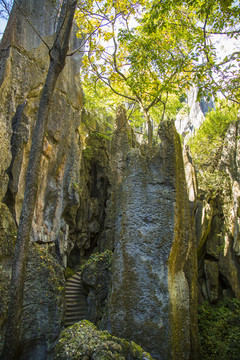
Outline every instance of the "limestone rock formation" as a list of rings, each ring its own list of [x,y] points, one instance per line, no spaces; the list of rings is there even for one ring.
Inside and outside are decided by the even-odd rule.
[[[0,285],[0,329],[2,329],[6,318],[6,314],[9,296],[8,291],[10,282],[12,262],[12,259],[14,251],[14,244],[16,236],[16,225],[13,219],[9,210],[5,204],[0,203]],[[2,346],[2,338],[0,335],[0,350]]]
[[[163,124],[160,131],[161,143],[160,148],[153,149],[151,153],[141,153],[139,148],[130,150],[125,158],[125,169],[122,165],[120,174],[116,173],[115,182],[119,182],[121,196],[115,204],[115,246],[112,269],[112,285],[109,302],[109,321],[108,328],[112,334],[137,342],[156,359],[188,359],[197,357],[196,298],[197,294],[196,281],[196,263],[195,244],[191,229],[190,217],[180,142],[173,123],[168,122]]]
[[[74,185],[79,178],[82,148],[82,142],[78,131],[81,119],[82,93],[77,77],[81,59],[78,54],[68,59],[66,66],[57,83],[45,137],[41,163],[41,174],[39,178],[39,188],[32,230],[32,241],[41,245],[44,251],[45,261],[32,253],[31,274],[26,280],[24,314],[24,320],[22,330],[22,358],[29,359],[35,352],[34,359],[50,359],[54,342],[62,326],[63,314],[62,294],[57,291],[49,290],[55,281],[62,288],[63,267],[66,263],[68,254],[73,246],[68,237],[70,225],[74,222],[79,201],[79,193]],[[32,1],[20,0],[13,7],[0,47],[0,139],[1,143],[0,156],[0,205],[4,212],[1,216],[1,225],[5,230],[0,234],[0,266],[3,288],[5,292],[9,281],[14,238],[21,210],[25,184],[25,179],[32,134],[41,93],[49,63],[49,48],[52,44],[59,2],[48,0]],[[81,41],[77,39],[74,30],[72,34],[71,48],[75,48]],[[49,262],[54,269],[54,278],[51,277],[51,268],[43,271],[44,261]],[[2,312],[6,310],[6,293],[1,291]],[[1,313],[1,330],[3,330],[5,313]],[[34,291],[41,291],[41,296],[35,296]],[[28,23],[34,24],[35,30]],[[37,261],[32,263],[35,256]],[[43,344],[38,348],[42,340]],[[32,279],[33,274],[37,275]]]
[[[127,155],[133,145],[132,134],[127,121],[126,111],[124,107],[122,106],[118,108],[116,115],[116,128],[115,133],[111,141],[108,174],[109,183],[108,194],[108,199],[106,205],[106,218],[104,226],[104,230],[100,237],[98,242],[100,251],[104,251],[107,249],[113,250],[117,240],[115,231],[118,202],[121,195],[121,184],[125,175],[125,171],[127,164]]]
[[[176,128],[179,134],[181,134],[184,138],[188,134],[192,134],[194,130],[199,128],[200,125],[203,121],[208,110],[214,109],[214,104],[212,100],[208,101],[204,98],[199,101],[197,100],[198,92],[198,88],[194,86],[187,93],[186,101],[186,105],[181,109],[177,115],[175,123]]]
[[[107,319],[106,318],[106,309],[108,296],[109,292],[110,282],[111,273],[110,273],[112,262],[112,253],[108,250],[103,253],[93,254],[90,259],[84,266],[81,277],[82,283],[82,287],[87,299],[88,307],[88,311],[87,318],[93,323],[97,325],[101,328],[106,328]]]
[[[108,200],[109,179],[108,170],[108,149],[105,141],[97,136],[95,132],[89,131],[89,134],[86,138],[82,154],[81,164],[78,178],[75,180],[74,185],[79,195],[79,204],[76,204],[75,214],[73,217],[70,211],[66,212],[66,218],[69,219],[70,226],[69,231],[69,239],[73,245],[68,257],[68,266],[76,271],[84,259],[88,258],[92,252],[97,250],[102,251],[98,246],[100,235],[104,230],[104,225],[106,214],[106,204]],[[93,129],[94,120],[90,117],[91,123],[91,129]],[[87,123],[90,120],[83,118],[83,121]]]
[[[229,297],[233,297],[240,298],[240,279],[239,248],[239,226],[240,222],[239,211],[240,185],[239,162],[240,162],[239,151],[239,121],[231,124],[226,136],[219,165],[224,181],[222,185],[222,192],[221,196],[215,197],[210,197],[198,202],[196,212],[196,230],[198,244],[199,270],[200,295],[199,300],[206,299],[213,303],[222,298]]]
[[[53,358],[53,353],[56,342],[63,325],[64,307],[64,276],[60,265],[53,256],[48,253],[43,245],[33,243],[30,248],[28,257],[28,261],[25,282],[25,289],[23,309],[21,347],[19,356],[19,360],[34,359],[49,359]]]
[[[223,204],[225,216],[225,225],[226,229],[224,243],[224,250],[220,254],[219,265],[221,273],[222,272],[235,296],[240,300],[240,220],[240,174],[239,170],[240,160],[240,121],[238,118],[238,122],[232,123],[226,135],[225,141],[219,166],[222,169],[228,174],[230,179],[231,193],[230,197],[226,198],[226,202]]]
[[[58,359],[71,359],[69,347],[85,356],[92,354],[99,360],[109,352],[120,359],[152,359],[145,351],[149,351],[156,360],[198,359],[197,324],[197,267],[192,215],[196,200],[196,181],[193,167],[188,151],[184,152],[185,174],[180,141],[172,122],[163,123],[160,132],[161,144],[150,151],[144,146],[136,144],[123,107],[117,110],[116,128],[110,145],[98,135],[97,124],[82,113],[82,93],[77,77],[81,60],[79,54],[67,59],[67,64],[57,83],[44,142],[37,200],[32,230],[32,243],[30,247],[25,287],[20,359],[53,360],[53,349],[63,325],[64,315],[64,271],[67,265],[77,272],[84,261],[93,253],[99,261],[88,262],[81,274],[81,285],[87,304],[87,317],[116,336],[124,338],[128,341],[116,339],[104,332],[104,344],[97,329],[87,323],[81,323],[67,330],[62,353],[58,352]],[[58,1],[46,0],[18,0],[19,5],[36,28],[36,33],[15,4],[0,47],[0,142],[0,275],[1,279],[0,298],[0,325],[3,332],[7,303],[7,297],[15,236],[23,198],[27,165],[33,129],[40,96],[48,66],[48,48],[52,43],[55,27],[54,17],[57,11]],[[215,255],[215,245],[208,241],[205,247],[207,237],[211,232],[213,213],[211,207],[203,228],[200,223],[198,232],[204,255],[206,250],[209,257],[203,259],[206,278],[204,282],[206,291],[215,300],[219,287],[212,270],[223,274],[227,280],[232,267],[225,267],[224,259]],[[111,273],[107,262],[101,263],[101,252],[106,254],[106,250],[114,252]],[[235,214],[238,218],[238,198],[235,197]],[[71,47],[79,45],[73,33]],[[236,260],[229,251],[229,264]],[[127,340],[138,342],[143,350]],[[96,342],[92,344],[88,336],[92,335]],[[199,214],[206,207],[198,205]]]
[[[24,189],[24,182],[31,139],[32,127],[34,123],[40,94],[45,78],[48,62],[48,49],[26,21],[16,4],[12,11],[8,25],[1,44],[1,51],[6,54],[1,59],[1,68],[6,69],[2,76],[1,96],[4,100],[1,110],[1,124],[5,124],[11,137],[11,148],[12,154],[8,151],[8,157],[13,159],[7,163],[4,169],[9,177],[9,185],[5,200],[17,222],[19,218]],[[64,256],[64,243],[69,227],[62,215],[66,207],[73,208],[79,200],[79,196],[73,185],[74,179],[79,177],[80,157],[81,144],[78,129],[80,122],[80,112],[82,101],[82,95],[76,77],[79,72],[80,61],[78,57],[69,59],[57,85],[57,89],[55,93],[43,150],[41,176],[39,180],[40,186],[38,196],[33,227],[33,237],[35,241],[53,244],[57,241],[61,255]],[[54,32],[54,15],[57,10],[56,3],[44,0],[38,2],[37,8],[34,1],[22,1],[18,3],[33,23],[39,24],[37,29],[50,47],[53,40],[51,36]],[[73,33],[72,46],[76,46]],[[8,150],[10,149],[10,137],[8,137]]]

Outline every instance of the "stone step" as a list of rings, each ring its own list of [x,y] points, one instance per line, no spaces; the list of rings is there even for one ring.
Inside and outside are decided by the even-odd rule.
[[[75,279],[79,279],[77,280],[81,281],[81,272],[79,272],[75,274],[70,278],[67,280],[70,281]]]
[[[74,294],[79,295],[77,294],[81,293],[81,289],[80,288],[74,289],[76,288],[67,288],[69,289],[65,289],[65,292],[66,296],[69,295],[76,295]]]
[[[86,308],[82,308],[84,309],[75,309],[74,311],[68,312],[65,314],[65,320],[69,319],[70,318],[76,317],[77,318],[82,316],[86,316],[88,313],[88,309]]]
[[[74,284],[74,285],[68,283],[67,285],[66,283],[65,289],[81,289],[80,283],[79,285]]]
[[[71,285],[69,284],[74,285],[76,285],[74,284],[81,286],[81,278],[80,280],[74,279],[70,280],[68,280],[67,283],[67,285]]]
[[[76,302],[68,303],[70,302],[66,303],[67,310],[68,309],[70,309],[78,307],[83,307],[87,306],[86,302],[82,301],[80,302]]]
[[[66,307],[66,312],[76,311],[74,310],[76,309],[84,309],[88,308],[87,304],[85,303],[80,303],[82,304],[78,304],[69,306]]]
[[[68,313],[75,310],[75,309],[79,309],[80,310],[88,308],[87,304],[83,303],[81,304],[74,305],[68,306],[66,308],[66,312],[68,312]]]
[[[84,306],[86,305],[86,301],[79,300],[81,301],[67,301],[66,303],[66,307],[70,309],[70,308],[78,306]]]
[[[88,307],[86,299],[86,297],[82,291],[81,284],[81,273],[77,273],[66,282],[65,290],[66,310],[64,325],[66,327],[70,326],[79,321],[85,319],[87,319],[88,313]]]

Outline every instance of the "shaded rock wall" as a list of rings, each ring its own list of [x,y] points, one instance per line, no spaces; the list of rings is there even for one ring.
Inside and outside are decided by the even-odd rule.
[[[199,300],[207,299],[212,303],[226,297],[233,297],[240,298],[240,291],[239,232],[240,219],[239,214],[240,184],[239,163],[240,159],[239,154],[239,137],[240,131],[239,121],[231,124],[226,136],[218,169],[222,171],[222,193],[216,197],[208,197],[203,200],[198,202],[196,210],[196,229],[198,244],[199,268],[199,277],[200,289]]]
[[[59,334],[63,326],[64,306],[64,276],[60,265],[56,260],[56,258],[48,253],[43,245],[33,243],[30,248],[28,258],[28,262],[24,287],[25,291],[23,308],[21,344],[18,360],[35,359],[41,359],[43,360],[53,358],[53,353],[55,345],[58,339]]]
[[[90,132],[85,141],[79,176],[79,180],[76,180],[75,185],[77,191],[78,191],[80,200],[76,210],[75,223],[70,220],[69,237],[74,245],[68,257],[68,266],[74,269],[78,268],[83,258],[87,258],[94,251],[100,250],[98,245],[101,234],[104,230],[104,226],[106,214],[106,205],[108,198],[109,179],[108,178],[108,149],[104,140],[90,131]],[[71,216],[71,212],[67,213]]]
[[[188,359],[197,357],[196,298],[197,293],[196,284],[196,262],[194,237],[192,236],[190,218],[180,142],[173,124],[168,122],[162,126],[160,134],[162,142],[160,148],[154,149],[150,155],[134,148],[127,153],[127,146],[118,147],[118,155],[122,160],[123,165],[115,174],[115,184],[118,183],[120,196],[117,201],[113,198],[115,212],[114,243],[115,248],[113,257],[112,280],[112,286],[109,302],[109,328],[114,335],[135,341],[148,351],[157,359]]]

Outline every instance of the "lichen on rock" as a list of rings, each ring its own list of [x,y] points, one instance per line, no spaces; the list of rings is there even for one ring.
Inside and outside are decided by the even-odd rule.
[[[3,336],[2,338],[3,333],[7,310],[9,297],[9,288],[11,276],[12,259],[14,251],[14,247],[16,236],[17,229],[15,223],[7,206],[0,202],[0,352],[2,346]]]
[[[53,349],[62,327],[64,310],[64,279],[63,270],[56,259],[46,251],[43,245],[31,244],[29,251],[27,267],[24,288],[24,298],[22,319],[22,323],[19,359],[28,359],[32,358],[41,359],[45,358],[50,360],[52,357]]]

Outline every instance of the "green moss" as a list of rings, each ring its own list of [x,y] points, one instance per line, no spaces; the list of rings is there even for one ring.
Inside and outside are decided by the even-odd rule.
[[[205,360],[238,360],[240,352],[240,300],[234,299],[228,299],[215,305],[211,305],[206,302],[199,307],[199,328],[200,350],[200,359]]]
[[[61,298],[63,297],[64,289],[64,285],[62,273],[62,270],[59,264],[49,253],[47,249],[42,245],[32,243],[29,249],[27,271],[30,275],[28,276],[34,276],[36,273],[36,280],[38,277],[38,281],[36,281],[36,286],[39,286],[34,290],[39,292],[39,288],[43,284],[42,296],[44,292],[46,296],[50,296],[50,293],[54,295],[61,303]],[[46,286],[45,279],[47,282],[47,289]],[[37,282],[40,281],[40,283]]]
[[[181,144],[179,136],[174,127],[171,134],[174,139],[174,183],[176,191],[175,214],[174,239],[168,261],[169,277],[170,313],[171,339],[172,359],[186,358],[188,350],[194,360],[198,356],[193,353],[198,353],[197,307],[197,261],[194,237],[192,230],[192,220],[190,216],[189,205],[185,178]],[[183,306],[179,302],[179,298],[176,293],[176,285],[181,279],[183,288],[186,287],[185,293],[186,299],[189,303],[188,308]],[[182,340],[189,330],[190,336],[185,336],[185,344]],[[183,327],[185,327],[185,332],[183,335]],[[189,296],[187,293],[189,290]],[[178,277],[176,281],[177,274]]]
[[[0,206],[0,255],[8,256],[12,256],[14,252],[14,247],[17,234],[17,232],[16,225],[8,208],[6,205],[1,203]]]
[[[107,269],[110,269],[112,264],[112,259],[113,255],[112,251],[108,250],[104,251],[106,252],[92,254],[88,260],[84,263],[82,264],[81,268],[82,272],[86,267],[93,265],[95,266],[98,263],[104,264],[105,263]]]
[[[70,278],[72,276],[75,274],[75,271],[72,269],[68,267],[67,267],[64,274],[66,279]]]
[[[219,170],[218,165],[222,152],[222,147],[224,143],[225,136],[229,127],[232,122],[236,121],[239,108],[239,106],[235,104],[229,105],[228,101],[222,100],[218,103],[216,103],[216,110],[213,110],[207,114],[206,118],[193,137],[189,139],[189,144],[190,148],[198,174],[198,185],[200,189],[212,193],[213,195],[217,193],[224,196],[223,190],[228,176],[224,171]]]
[[[133,342],[127,342],[126,340],[115,337],[106,331],[101,331],[97,330],[96,326],[86,320],[83,320],[66,329],[62,334],[62,336],[57,345],[55,360],[73,360],[84,359],[101,360],[144,360],[152,360],[151,356],[147,353],[139,346]]]

